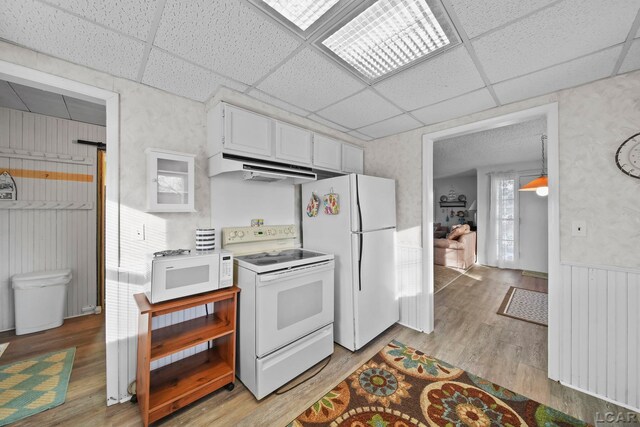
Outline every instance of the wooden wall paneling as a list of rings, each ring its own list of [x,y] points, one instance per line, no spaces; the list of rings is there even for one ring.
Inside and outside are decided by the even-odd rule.
[[[562,269],[562,279],[561,284],[562,288],[560,295],[561,301],[559,305],[561,307],[559,316],[560,320],[560,353],[562,357],[560,363],[560,379],[571,384],[571,368],[572,354],[571,329],[572,307],[572,266],[564,266]]]
[[[628,393],[627,400],[630,405],[640,408],[640,342],[640,274],[628,274],[627,281],[627,315],[628,319],[627,326],[627,363]]]
[[[608,284],[607,271],[602,269],[594,269],[593,280],[590,287],[590,294],[595,297],[590,299],[590,317],[596,324],[590,324],[590,331],[592,331],[590,342],[590,353],[593,357],[590,360],[590,365],[589,370],[596,375],[590,376],[589,389],[601,395],[606,395],[606,388],[607,372],[605,368],[607,364],[607,320],[609,308],[607,302],[607,294]]]
[[[19,200],[57,201],[91,203],[92,209],[69,210],[59,209],[30,209],[24,208],[0,209],[0,304],[0,330],[12,329],[14,325],[13,300],[10,277],[16,274],[33,271],[68,268],[73,271],[73,281],[68,285],[66,317],[81,315],[83,307],[97,304],[96,232],[96,148],[71,142],[78,139],[104,140],[106,133],[102,127],[13,110],[0,107],[0,148],[89,157],[94,160],[89,164],[74,164],[28,158],[16,158],[6,153],[0,153],[0,167],[33,172],[16,177]],[[61,179],[39,179],[38,171],[52,172],[59,175],[72,173],[91,176],[90,182]]]

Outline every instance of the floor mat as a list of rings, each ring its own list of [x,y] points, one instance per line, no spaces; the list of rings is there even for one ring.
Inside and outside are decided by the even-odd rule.
[[[512,286],[507,293],[497,313],[498,314],[540,325],[548,326],[548,294],[544,292],[536,291],[514,287]]]
[[[317,426],[388,426],[449,426],[453,427],[476,426],[588,426],[584,422],[434,358],[394,340],[372,358],[296,418],[287,427]]]
[[[533,277],[535,278],[548,279],[548,273],[534,271],[524,270],[522,272],[523,277],[524,276]]]
[[[69,379],[73,365],[76,347],[49,353],[6,365],[0,366],[0,426],[6,425],[59,405],[65,402]]]

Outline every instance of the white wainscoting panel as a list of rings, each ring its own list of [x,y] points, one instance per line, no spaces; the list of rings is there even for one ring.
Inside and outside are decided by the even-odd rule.
[[[562,383],[598,396],[636,410],[640,407],[640,271],[627,270],[611,267],[562,264],[562,290],[560,294],[560,379]]]
[[[421,330],[420,323],[421,316],[425,313],[420,313],[419,306],[420,308],[419,299],[422,295],[422,248],[416,247],[397,245],[396,249],[397,277],[397,284],[400,303],[400,324],[404,325],[417,330]]]
[[[72,269],[73,281],[68,285],[66,317],[81,315],[83,307],[95,306],[97,301],[96,228],[96,200],[97,190],[95,161],[85,164],[58,162],[54,159],[14,157],[8,149],[32,152],[56,153],[64,157],[96,158],[96,148],[72,142],[78,139],[105,141],[105,127],[98,126],[49,117],[0,107],[0,147],[7,149],[0,153],[0,170],[5,169],[48,171],[59,173],[93,175],[92,182],[15,177],[20,202],[37,201],[37,206],[28,203],[22,208],[0,209],[0,330],[12,329],[14,325],[14,298],[10,280],[13,275],[35,271],[68,268]],[[59,209],[62,204],[73,209]]]

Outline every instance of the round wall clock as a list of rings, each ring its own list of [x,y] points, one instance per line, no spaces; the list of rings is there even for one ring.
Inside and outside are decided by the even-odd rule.
[[[627,175],[634,178],[640,179],[640,132],[633,135],[623,142],[618,149],[615,156],[616,166]]]

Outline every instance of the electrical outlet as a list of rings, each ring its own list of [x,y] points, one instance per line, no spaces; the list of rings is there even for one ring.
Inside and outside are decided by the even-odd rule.
[[[135,228],[134,232],[134,236],[136,240],[144,241],[145,239],[145,226],[144,224],[140,224]]]
[[[577,237],[586,237],[587,233],[587,228],[586,221],[573,221],[572,224],[572,236]]]

